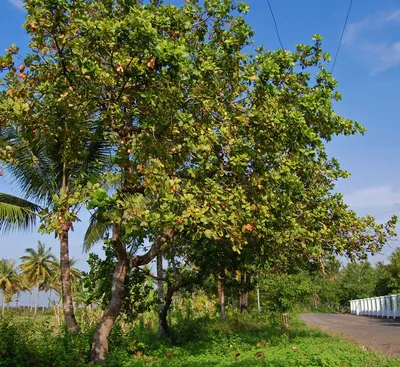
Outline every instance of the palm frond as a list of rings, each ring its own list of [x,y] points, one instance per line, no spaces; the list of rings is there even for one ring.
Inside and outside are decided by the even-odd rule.
[[[3,193],[0,193],[0,232],[6,232],[14,230],[32,230],[36,223],[37,215],[40,211],[41,207],[27,200],[11,195]]]
[[[88,252],[93,245],[103,240],[107,232],[110,228],[110,224],[103,221],[98,220],[97,215],[92,215],[90,219],[89,225],[87,229],[84,237],[83,246],[83,251]]]
[[[38,242],[37,250],[30,248],[25,249],[25,251],[28,255],[23,256],[20,258],[22,261],[20,267],[23,272],[29,281],[34,284],[40,283],[40,284],[45,282],[52,278],[54,274],[54,266],[56,262],[56,257],[50,252],[51,248],[46,249],[45,245],[39,241]]]
[[[6,170],[11,173],[19,187],[24,197],[29,200],[33,200],[38,203],[44,203],[48,204],[52,200],[52,196],[57,192],[57,176],[58,176],[56,164],[60,157],[59,147],[50,139],[44,139],[44,137],[39,137],[26,141],[11,127],[2,132],[0,138],[13,148],[13,152],[16,158],[14,162],[6,165]]]

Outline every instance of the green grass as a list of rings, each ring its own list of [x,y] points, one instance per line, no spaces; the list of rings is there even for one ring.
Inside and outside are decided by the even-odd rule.
[[[137,367],[141,366],[166,367],[200,367],[257,366],[280,367],[302,366],[341,367],[351,366],[358,367],[391,367],[400,366],[400,359],[391,359],[381,354],[363,350],[358,346],[336,337],[329,336],[316,329],[310,329],[297,319],[291,320],[290,330],[282,333],[275,318],[246,315],[230,314],[227,321],[222,321],[217,318],[195,317],[190,320],[176,314],[173,318],[173,341],[160,341],[155,338],[156,330],[139,324],[134,326],[118,325],[113,330],[110,343],[110,354],[106,362],[106,367]],[[0,321],[0,367],[88,367],[90,352],[90,342],[93,328],[79,335],[72,335],[55,328],[50,315],[36,320],[19,315],[9,314],[6,321]]]
[[[158,342],[154,343],[155,333],[150,330],[133,329],[126,339],[131,341],[121,349],[117,348],[110,356],[106,364],[109,367],[137,367],[141,366],[190,367],[265,366],[272,367],[309,366],[331,367],[336,366],[400,366],[400,360],[393,359],[389,360],[385,355],[364,351],[359,347],[338,338],[331,337],[318,330],[308,328],[299,321],[292,322],[291,329],[287,332],[283,333],[272,320],[236,316],[232,319],[225,322],[217,320],[198,320],[184,323],[185,327],[175,328],[175,345],[171,346]]]

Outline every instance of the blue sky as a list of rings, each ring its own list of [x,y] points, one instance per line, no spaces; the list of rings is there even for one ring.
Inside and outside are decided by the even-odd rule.
[[[361,215],[368,213],[374,215],[378,221],[385,221],[394,213],[400,214],[400,173],[398,169],[400,125],[398,119],[400,108],[398,85],[400,80],[400,2],[393,0],[364,0],[354,2],[347,29],[334,72],[344,99],[336,107],[337,113],[360,122],[369,129],[365,136],[347,137],[337,138],[328,145],[329,154],[339,159],[343,167],[352,173],[351,177],[338,183],[337,189],[344,194],[346,202]],[[313,33],[320,33],[324,38],[324,49],[334,55],[339,40],[348,6],[348,1],[327,2],[327,1],[308,0],[301,3],[297,0],[271,0],[284,48],[293,49],[297,43],[310,43]],[[29,42],[22,28],[25,14],[20,0],[2,0],[0,20],[0,53],[14,42],[24,50]],[[255,45],[263,44],[265,48],[274,49],[279,47],[273,23],[266,0],[247,0],[252,8],[246,19],[256,31]],[[58,244],[53,236],[42,236],[36,233],[20,233],[0,237],[0,258],[17,258],[23,255],[24,249],[28,247],[35,247],[39,238],[58,252]],[[76,225],[75,230],[71,236],[71,255],[80,259],[79,266],[84,269],[86,256],[81,253],[81,243],[88,215],[82,213],[82,223]],[[14,193],[18,193],[12,185],[9,177],[0,177],[0,191]],[[385,248],[382,255],[375,256],[372,261],[385,260],[397,244],[395,242]],[[95,248],[96,252],[102,249],[100,245]],[[176,4],[184,1],[174,0]]]

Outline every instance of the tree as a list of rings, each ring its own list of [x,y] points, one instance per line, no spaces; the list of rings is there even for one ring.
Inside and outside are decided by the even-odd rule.
[[[373,297],[378,279],[378,275],[376,270],[369,262],[365,261],[366,262],[350,263],[341,271],[340,279],[341,297],[341,303],[344,305],[348,305],[349,300]]]
[[[37,287],[36,294],[36,298],[34,312],[35,318],[37,314],[38,304],[39,290],[41,285],[53,277],[52,271],[54,266],[55,256],[50,252],[51,248],[46,249],[45,245],[39,241],[38,242],[37,250],[32,248],[28,248],[24,251],[29,254],[21,257],[22,262],[20,266],[22,270],[26,275],[30,282]]]
[[[382,263],[377,264],[376,268],[378,275],[378,281],[376,287],[375,294],[379,296],[394,294],[400,293],[400,249],[395,249],[391,255],[389,259],[389,264],[385,265]]]
[[[5,317],[5,308],[6,298],[8,294],[11,294],[12,290],[17,284],[19,279],[17,270],[15,266],[15,260],[0,259],[0,288],[2,292],[2,316]]]
[[[124,302],[127,275],[136,268],[152,261],[162,249],[172,249],[183,239],[187,244],[179,247],[186,255],[192,251],[207,254],[200,245],[208,239],[216,246],[243,254],[245,268],[252,253],[258,261],[264,259],[281,269],[297,262],[321,262],[330,254],[345,254],[355,258],[378,250],[394,232],[395,217],[384,226],[377,225],[371,217],[360,218],[344,204],[341,195],[333,193],[335,180],[348,176],[325,151],[325,142],[340,134],[348,135],[365,131],[360,125],[335,114],[331,100],[340,100],[335,81],[325,67],[330,56],[322,52],[321,37],[315,36],[312,46],[299,45],[294,52],[279,50],[272,52],[259,47],[252,53],[248,52],[254,33],[241,15],[249,10],[246,4],[223,0],[210,0],[201,5],[193,0],[180,7],[164,5],[159,1],[103,1],[35,0],[25,4],[28,14],[25,26],[31,38],[33,52],[18,72],[15,63],[16,48],[12,47],[4,59],[8,83],[19,88],[4,88],[0,114],[5,124],[26,126],[32,140],[36,134],[46,135],[44,121],[53,128],[49,137],[65,135],[69,144],[79,151],[81,136],[88,137],[93,129],[92,122],[101,128],[111,155],[112,166],[72,195],[60,195],[56,207],[63,208],[61,220],[50,214],[48,229],[54,224],[63,234],[77,216],[68,202],[81,203],[86,200],[89,208],[94,210],[94,221],[111,230],[107,240],[117,259],[114,269],[109,302],[94,335],[92,346],[92,362],[103,363],[109,347],[108,338]],[[113,191],[102,187],[104,175],[115,186]],[[146,239],[150,242],[146,252],[140,256],[137,251]],[[38,83],[46,91],[37,97],[37,83],[44,80],[52,83]],[[13,151],[4,147],[3,156],[10,161]],[[21,85],[32,86],[29,96]],[[80,160],[69,150],[72,162]],[[53,118],[47,119],[47,109]]]
[[[1,80],[2,90],[0,96],[0,114],[2,122],[0,158],[6,163],[5,174],[10,173],[21,189],[22,198],[0,193],[0,230],[23,229],[32,229],[38,216],[41,222],[40,230],[49,233],[54,232],[60,241],[60,260],[62,267],[62,293],[64,312],[68,331],[79,330],[74,313],[71,292],[69,265],[69,233],[75,221],[79,221],[78,214],[83,202],[81,188],[89,180],[102,173],[110,152],[103,145],[103,126],[99,126],[89,102],[81,103],[83,97],[86,93],[85,85],[80,91],[65,74],[64,54],[69,52],[59,37],[53,38],[54,34],[49,35],[44,28],[38,26],[35,19],[36,11],[42,5],[38,2],[34,4],[27,4],[28,18],[35,23],[26,23],[26,30],[34,40],[30,53],[23,56],[18,54],[20,50],[14,45],[9,48],[7,55],[1,58],[0,71],[5,71]],[[52,44],[51,50],[47,48],[45,39]],[[42,17],[36,21],[40,24],[46,20]],[[44,38],[40,35],[41,31],[47,34]]]
[[[45,135],[37,135],[31,136],[30,130],[22,132],[14,126],[2,133],[2,140],[12,153],[12,159],[7,162],[6,169],[15,177],[21,188],[24,195],[28,200],[5,194],[0,194],[0,229],[4,230],[19,229],[32,229],[38,216],[42,222],[41,230],[47,232],[55,232],[60,241],[60,255],[62,267],[62,288],[64,312],[67,326],[69,330],[77,330],[78,326],[75,319],[71,295],[69,264],[69,246],[68,233],[77,217],[79,210],[79,187],[87,181],[89,172],[93,176],[96,172],[92,165],[101,166],[101,162],[107,159],[99,137],[99,130],[93,130],[90,138],[81,138],[80,145],[74,137],[68,137],[63,133],[58,132],[58,126],[52,126],[48,120]],[[79,145],[79,157],[74,159],[70,154],[72,150],[77,152],[69,139],[73,139],[75,144]],[[17,86],[9,84],[9,90]],[[24,123],[27,116],[23,116],[22,123]],[[55,116],[45,115],[49,119]],[[51,131],[51,126],[57,131]]]
[[[339,306],[341,297],[341,285],[340,281],[341,273],[341,263],[335,258],[333,258],[324,262],[322,268],[315,263],[310,270],[310,274],[314,285],[314,292],[313,307],[319,307],[320,304],[327,305],[331,307],[335,307]]]
[[[52,282],[51,280],[52,285],[52,289],[56,290],[59,293],[61,293],[62,275],[62,268],[60,262],[56,259],[54,263],[54,268]],[[71,258],[70,261],[70,276],[71,288],[73,291],[76,287],[78,283],[82,278],[82,272],[75,266],[77,261],[75,258]]]

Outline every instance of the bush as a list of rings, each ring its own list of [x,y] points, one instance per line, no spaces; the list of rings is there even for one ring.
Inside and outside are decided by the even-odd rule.
[[[74,334],[68,333],[65,329],[57,330],[51,325],[49,321],[40,322],[30,319],[0,319],[0,367],[68,367],[72,366],[76,367],[87,366],[89,358],[90,340],[90,333],[86,334]]]

